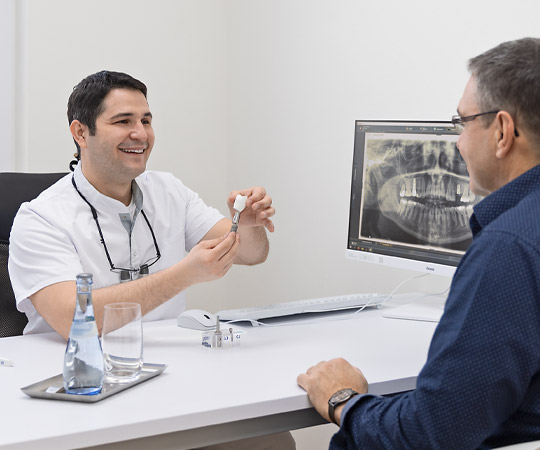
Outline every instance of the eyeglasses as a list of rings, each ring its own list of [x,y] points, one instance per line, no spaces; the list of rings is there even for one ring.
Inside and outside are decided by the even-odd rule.
[[[464,123],[472,121],[476,118],[480,116],[491,114],[497,114],[501,110],[492,110],[494,111],[489,111],[476,114],[462,117],[460,115],[456,115],[452,116],[451,122],[455,127],[458,133],[461,134],[464,129]],[[514,133],[515,137],[519,137],[519,132],[518,134],[517,128],[514,128]]]
[[[466,116],[462,117],[460,115],[456,115],[452,116],[451,122],[455,127],[458,132],[458,133],[462,133],[464,129],[464,123],[472,121],[476,118],[480,116],[491,114],[495,114],[499,112],[501,110],[494,110],[492,111],[484,112],[473,115]]]
[[[160,259],[161,255],[153,230],[147,217],[141,208],[141,213],[147,224],[151,233],[155,248],[156,256],[149,259],[138,268],[123,268],[115,267],[109,254],[99,222],[97,212],[93,206],[83,195],[79,190],[72,175],[72,183],[75,189],[84,201],[87,203],[91,210],[93,218],[97,226],[98,230],[104,249],[107,258],[110,265],[110,272],[119,273],[121,281],[130,281],[132,273],[139,273],[139,276],[143,276],[148,274],[148,268],[154,264]]]

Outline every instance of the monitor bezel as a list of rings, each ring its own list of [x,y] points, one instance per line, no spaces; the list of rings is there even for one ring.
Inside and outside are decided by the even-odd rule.
[[[349,204],[349,218],[348,223],[347,246],[345,254],[346,258],[348,259],[382,265],[395,268],[439,275],[447,277],[452,277],[461,258],[465,252],[455,256],[451,257],[442,253],[436,256],[434,255],[431,259],[442,260],[442,262],[430,261],[430,257],[419,257],[416,259],[409,256],[398,256],[390,255],[367,249],[361,249],[355,248],[351,243],[351,234],[354,190],[356,186],[355,183],[355,172],[357,136],[357,126],[362,125],[383,126],[388,125],[421,127],[423,125],[430,128],[440,125],[444,134],[455,135],[459,135],[451,121],[415,120],[382,120],[355,120],[354,131],[353,155]]]

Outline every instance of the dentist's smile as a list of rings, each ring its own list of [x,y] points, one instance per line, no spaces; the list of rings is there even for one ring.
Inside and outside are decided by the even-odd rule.
[[[142,147],[144,148],[119,148],[119,150],[125,153],[130,153],[141,154],[145,151],[147,147]]]

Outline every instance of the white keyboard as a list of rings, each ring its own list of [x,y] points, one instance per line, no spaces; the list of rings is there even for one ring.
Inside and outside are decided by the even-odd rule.
[[[245,320],[255,320],[273,318],[298,314],[307,313],[326,312],[347,309],[360,308],[364,306],[374,306],[380,304],[386,299],[386,295],[371,293],[363,293],[361,294],[356,294],[328,297],[302,300],[268,305],[237,309],[223,310],[218,312],[220,321]]]

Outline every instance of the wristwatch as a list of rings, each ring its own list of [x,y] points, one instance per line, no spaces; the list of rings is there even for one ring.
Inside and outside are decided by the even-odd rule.
[[[335,418],[335,408],[339,405],[346,402],[353,397],[360,394],[359,393],[350,388],[346,388],[338,391],[331,396],[328,402],[328,414],[331,421],[337,425]]]

